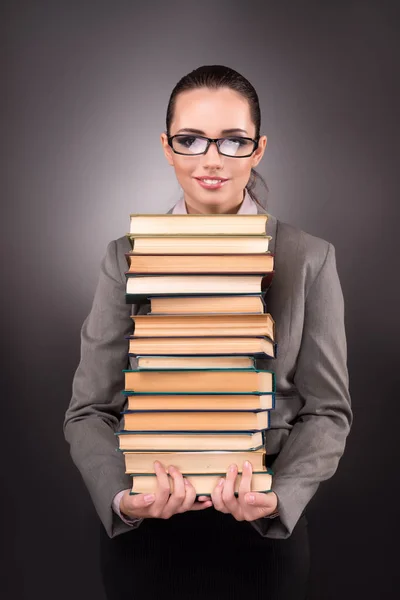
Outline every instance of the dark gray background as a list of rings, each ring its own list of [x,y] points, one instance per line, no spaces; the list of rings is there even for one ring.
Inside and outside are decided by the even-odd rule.
[[[334,243],[345,299],[354,425],[336,475],[322,486],[308,508],[313,562],[313,600],[394,598],[397,564],[388,549],[398,534],[399,315],[398,175],[399,145],[399,24],[397,10],[384,2],[353,1],[343,2],[210,2],[56,1],[8,2],[2,12],[4,87],[2,97],[4,182],[1,188],[3,286],[1,296],[3,391],[2,411],[4,532],[3,539],[8,558],[3,587],[5,598],[103,599],[97,562],[99,522],[63,437],[62,422],[70,398],[72,377],[79,360],[81,325],[90,308],[101,260],[108,242],[127,232],[129,212],[166,212],[179,197],[179,187],[162,155],[159,139],[170,91],[182,75],[202,64],[226,64],[245,74],[258,90],[262,112],[262,132],[268,136],[268,148],[259,170],[270,186],[269,209],[276,216]]]

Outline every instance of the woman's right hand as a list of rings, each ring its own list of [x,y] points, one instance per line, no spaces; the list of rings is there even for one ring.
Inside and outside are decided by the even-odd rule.
[[[170,486],[167,472],[163,466],[159,461],[154,461],[154,469],[158,482],[157,491],[153,494],[142,494],[130,495],[129,491],[126,490],[120,501],[120,512],[132,519],[137,518],[154,518],[169,519],[172,515],[189,511],[203,510],[212,506],[212,502],[208,496],[200,496],[196,502],[196,493],[195,489],[186,478],[183,477],[179,470],[172,466],[168,466],[168,471],[173,479],[173,494],[170,493]]]

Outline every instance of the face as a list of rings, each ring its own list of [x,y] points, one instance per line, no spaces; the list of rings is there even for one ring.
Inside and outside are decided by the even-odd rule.
[[[260,161],[264,153],[267,141],[266,135],[260,138],[259,146],[250,157],[237,158],[220,155],[215,143],[210,145],[206,154],[194,156],[185,156],[174,153],[168,142],[166,134],[162,132],[161,140],[167,161],[173,166],[179,183],[183,190],[188,213],[237,213],[244,196],[244,189],[250,177],[251,171]],[[249,103],[242,95],[228,88],[215,89],[201,88],[178,94],[176,100],[175,109],[170,131],[171,136],[184,133],[202,135],[210,138],[239,137],[256,138],[255,126],[251,118]],[[203,178],[224,180],[222,184],[206,187]]]

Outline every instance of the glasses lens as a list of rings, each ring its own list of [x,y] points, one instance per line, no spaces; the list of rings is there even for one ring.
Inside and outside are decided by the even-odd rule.
[[[219,143],[219,149],[221,153],[227,156],[235,156],[237,157],[249,155],[253,152],[254,148],[254,144],[252,140],[246,138],[238,137],[229,137],[231,138],[226,138]]]
[[[204,153],[207,146],[207,140],[202,138],[191,135],[176,135],[172,141],[172,145],[174,150],[180,153],[189,155],[200,154]]]

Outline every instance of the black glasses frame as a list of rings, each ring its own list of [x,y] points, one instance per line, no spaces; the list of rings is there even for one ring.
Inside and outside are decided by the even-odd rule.
[[[220,144],[224,141],[230,138],[209,138],[201,135],[186,133],[188,134],[177,134],[173,136],[167,136],[169,146],[170,146],[174,153],[181,155],[188,156],[197,156],[201,155],[206,154],[211,144],[211,143],[215,143],[219,154],[231,158],[241,158],[250,157],[258,147],[260,136],[255,139],[246,137],[241,137],[240,139],[251,141],[254,145],[253,149],[249,154],[240,156],[230,155],[225,154],[220,151]],[[202,139],[207,140],[207,145],[204,152],[198,153],[191,153],[189,154],[180,152],[175,150],[172,143],[174,138],[185,137],[189,137],[191,136]]]

